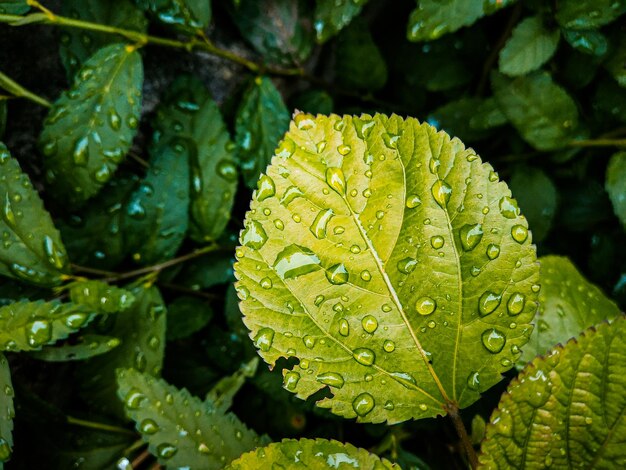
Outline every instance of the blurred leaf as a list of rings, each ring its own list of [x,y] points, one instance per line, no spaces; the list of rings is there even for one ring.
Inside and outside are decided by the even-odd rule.
[[[163,381],[141,373],[133,369],[120,369],[117,374],[118,396],[124,404],[127,415],[135,421],[137,429],[148,444],[150,452],[157,457],[160,463],[169,467],[185,467],[203,469],[219,469],[245,452],[265,443],[265,439],[246,427],[234,414],[224,412],[215,408],[211,402],[203,402],[199,399],[190,395],[186,389],[179,390]]]
[[[108,285],[107,283],[95,280],[82,281],[76,282],[69,285],[69,290],[70,298],[74,303],[82,305],[93,311],[101,314],[114,313],[127,309],[133,304],[135,298],[131,291]]]
[[[191,189],[190,198],[190,219],[189,233],[192,239],[201,243],[217,239],[222,233],[229,220],[237,185],[237,171],[234,160],[234,147],[220,113],[219,109],[204,86],[197,78],[190,76],[183,76],[175,80],[164,95],[153,122],[154,133],[153,144],[158,147],[165,145],[174,145],[180,139],[185,139],[190,152]]]
[[[11,378],[11,373],[8,362],[4,354],[0,354],[0,406],[2,410],[2,414],[0,417],[0,466],[11,457],[13,442],[13,418],[15,415],[13,400],[14,394]]]
[[[568,202],[561,205],[557,213],[559,225],[566,230],[576,232],[582,232],[590,229],[603,222],[612,218],[612,212],[611,203],[603,186],[595,180],[589,179],[578,180],[577,178],[568,185],[562,183],[559,189],[560,199]]]
[[[311,54],[314,44],[314,37],[310,17],[309,2],[305,0],[267,0],[260,2],[253,0],[238,0],[236,6],[231,10],[233,19],[242,35],[263,57],[267,63],[280,65],[286,67],[302,64]]]
[[[302,111],[316,115],[317,114],[330,114],[334,108],[334,102],[332,96],[325,91],[313,89],[309,89],[292,97],[291,103],[293,108]]]
[[[202,256],[185,263],[182,269],[175,279],[176,282],[194,290],[205,290],[215,286],[228,283],[234,281],[233,268],[233,264],[234,260],[232,254],[227,252],[216,252]]]
[[[99,50],[86,61],[76,76],[73,86],[54,103],[45,121],[39,142],[43,154],[47,180],[55,196],[69,206],[76,206],[97,194],[105,183],[109,180],[129,149],[137,128],[141,111],[143,72],[141,56],[133,47],[122,44],[114,44]]]
[[[50,294],[48,290],[20,282],[19,281],[6,278],[0,278],[0,306],[6,306],[18,300],[34,300],[42,298]]]
[[[483,139],[489,136],[489,132],[481,129],[477,129],[472,126],[472,119],[476,117],[477,110],[483,103],[481,99],[468,97],[449,102],[438,108],[428,116],[427,122],[438,129],[445,130],[447,133],[464,141],[474,141]]]
[[[481,130],[486,130],[506,124],[508,121],[506,116],[501,109],[494,97],[489,97],[478,104],[469,120],[469,125],[471,129],[480,131]]]
[[[374,91],[383,87],[387,80],[387,68],[384,58],[374,40],[366,23],[357,19],[344,29],[338,37],[335,52],[335,72],[337,82],[346,89],[352,89]]]
[[[64,0],[61,4],[61,14],[78,20],[102,24],[113,27],[145,33],[147,29],[147,21],[142,11],[135,6],[131,0]],[[61,60],[70,78],[74,77],[84,62],[101,48],[120,40],[118,36],[83,29],[67,28],[62,33],[60,39],[60,52]]]
[[[544,354],[558,344],[564,344],[572,338],[577,336],[586,329],[607,319],[612,319],[620,314],[619,308],[596,286],[587,281],[580,273],[568,258],[553,256],[546,256],[539,259],[541,267],[540,275],[541,289],[539,300],[539,310],[535,320],[536,324],[528,344],[524,348],[517,366],[521,368],[536,356]]]
[[[606,36],[599,31],[595,30],[582,30],[584,31],[564,29],[562,31],[564,39],[575,49],[579,52],[601,57],[606,54],[609,45]]]
[[[531,468],[618,468],[626,464],[626,448],[623,444],[626,434],[626,396],[623,392],[626,382],[626,318],[622,315],[611,324],[604,324],[586,331],[576,339],[556,348],[542,357],[537,358],[523,370],[521,374],[511,382],[491,417],[479,458],[482,468],[526,469]]]
[[[163,372],[163,378],[167,381],[175,385],[179,388],[187,388],[193,395],[204,396],[216,382],[223,375],[222,371],[212,366],[203,348],[198,346],[197,342],[193,341],[177,341],[167,343]]]
[[[45,209],[39,195],[32,185],[27,175],[23,173],[17,161],[12,157],[4,144],[0,141],[0,229],[3,234],[0,255],[0,275],[12,277],[28,283],[44,287],[57,285],[62,282],[64,274],[68,272],[68,261],[65,248],[49,214]]]
[[[569,49],[562,52],[558,58],[562,61],[559,65],[559,79],[569,90],[580,90],[590,84],[596,78],[601,60],[599,57],[576,51],[578,50]]]
[[[184,296],[176,299],[172,302],[168,304],[168,319],[167,340],[170,341],[185,338],[200,330],[209,323],[214,314],[213,310],[207,302],[191,296]]]
[[[255,188],[260,174],[264,172],[281,138],[289,126],[289,113],[279,92],[268,77],[257,77],[250,85],[242,98],[237,114],[235,124],[239,163],[243,175],[244,181],[249,188]]]
[[[597,119],[609,117],[618,122],[626,124],[626,89],[621,87],[613,80],[607,77],[603,77],[597,84],[595,93],[592,99],[592,104],[598,115]]]
[[[211,20],[212,13],[210,0],[134,0],[139,7],[148,12],[162,23],[173,26],[188,33],[194,34],[208,26]]]
[[[62,362],[78,360],[84,360],[107,352],[120,345],[120,340],[113,337],[100,335],[86,334],[77,337],[71,343],[67,342],[58,346],[52,346],[46,347],[40,351],[30,353],[30,356],[36,359],[48,362]]]
[[[159,146],[153,149],[151,162],[146,176],[131,196],[126,207],[124,222],[125,241],[134,261],[142,265],[150,265],[169,259],[175,255],[184,240],[189,221],[190,183],[189,155],[193,150],[192,144],[186,140],[178,140],[170,145]]]
[[[325,42],[350,23],[354,17],[360,14],[362,7],[366,4],[368,0],[316,0],[314,29],[315,27],[317,42],[321,44]]]
[[[513,29],[512,34],[499,54],[499,70],[503,73],[510,76],[517,76],[524,75],[539,68],[549,60],[554,54],[558,45],[560,34],[558,29],[550,30],[545,27],[543,20],[540,16],[526,17]]]
[[[511,80],[498,73],[492,74],[492,84],[496,100],[507,117],[526,141],[538,150],[552,150],[564,147],[577,136],[578,126],[578,111],[575,103],[569,94],[559,86],[553,82],[549,74],[541,72]]]
[[[614,36],[616,43],[608,58],[604,64],[605,67],[621,87],[626,87],[626,34],[621,32]],[[626,11],[626,2],[623,7]]]
[[[25,0],[0,0],[0,14],[17,15],[21,15],[29,11],[30,7]]]
[[[538,242],[542,241],[550,231],[557,207],[558,199],[557,189],[551,179],[540,169],[527,166],[519,167],[514,171],[509,184],[513,195],[516,199],[532,230],[533,236],[533,241]]]
[[[8,110],[7,107],[7,101],[0,98],[0,138],[1,140],[5,132],[6,127]]]
[[[485,431],[486,423],[480,414],[476,414],[473,418],[471,424],[471,440],[473,445],[479,445],[485,436]]]
[[[565,28],[575,30],[586,30],[595,29],[605,25],[615,20],[626,11],[626,3],[622,0],[558,0],[555,18],[560,25]]]
[[[242,365],[233,375],[222,378],[207,394],[206,401],[212,403],[216,410],[224,413],[231,408],[234,396],[241,388],[247,379],[254,376],[258,366],[259,358],[255,357],[248,362]]]
[[[614,212],[620,221],[626,231],[626,152],[616,152],[611,158],[607,167],[605,187],[613,205]]]

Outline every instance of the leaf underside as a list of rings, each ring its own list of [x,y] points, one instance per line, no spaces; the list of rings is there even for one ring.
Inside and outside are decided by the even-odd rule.
[[[285,387],[304,399],[327,386],[332,395],[317,402],[337,415],[369,422],[393,422],[440,415],[447,401],[465,407],[480,398],[480,393],[501,380],[501,373],[511,367],[531,332],[530,322],[536,310],[538,267],[525,220],[507,188],[488,164],[483,164],[474,151],[427,124],[394,116],[317,116],[298,114],[256,190],[240,238],[235,269],[243,319],[263,359],[273,366],[280,357],[297,357],[300,363],[291,370],[283,370]]]

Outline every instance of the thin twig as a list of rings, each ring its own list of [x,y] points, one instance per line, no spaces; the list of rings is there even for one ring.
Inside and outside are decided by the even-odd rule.
[[[125,434],[135,436],[136,433],[128,429],[112,425],[101,423],[89,421],[70,416],[66,416],[67,423],[78,426],[105,431],[121,434]]]
[[[446,410],[453,423],[471,467],[472,469],[476,469],[478,466],[478,459],[476,453],[460,415],[458,406],[454,403],[447,403]]]
[[[136,458],[132,460],[131,464],[131,468],[133,469],[137,469],[143,462],[149,458],[150,458],[151,454],[148,449],[144,449],[144,451],[139,454]]]
[[[25,88],[21,85],[13,80],[2,72],[0,72],[0,88],[2,88],[13,95],[14,97],[27,99],[40,105],[48,108],[52,106],[50,102],[44,98],[39,96]]]

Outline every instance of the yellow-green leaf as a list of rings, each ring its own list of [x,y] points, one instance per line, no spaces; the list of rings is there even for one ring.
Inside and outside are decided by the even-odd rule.
[[[9,364],[4,354],[0,354],[0,402],[3,412],[0,418],[0,462],[6,462],[10,457],[12,452],[13,440],[12,436],[14,409],[13,399],[14,395]]]

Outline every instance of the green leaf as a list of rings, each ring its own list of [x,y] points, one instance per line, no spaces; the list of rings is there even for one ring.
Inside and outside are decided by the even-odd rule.
[[[137,128],[141,109],[143,70],[141,56],[133,47],[120,44],[114,44],[101,49],[87,60],[76,76],[74,83],[53,105],[45,121],[39,142],[43,154],[47,180],[56,196],[66,204],[75,206],[94,196],[111,177],[129,149]]]
[[[383,87],[387,80],[387,67],[383,55],[374,41],[367,24],[363,21],[355,20],[337,37],[335,68],[337,81],[343,88],[374,91]]]
[[[8,111],[6,102],[7,101],[0,98],[0,139],[2,139],[6,129],[7,117]]]
[[[519,77],[513,80],[496,73],[492,74],[492,84],[496,100],[507,117],[527,142],[538,150],[553,150],[564,147],[577,136],[578,126],[578,111],[575,103],[569,94],[562,88],[553,82],[549,74],[540,72],[527,76]]]
[[[506,124],[508,121],[506,116],[501,109],[494,97],[490,97],[479,103],[469,121],[470,128],[474,130],[486,130]]]
[[[234,159],[234,147],[217,106],[204,86],[198,79],[190,76],[184,76],[177,79],[169,88],[163,99],[153,122],[154,130],[153,142],[155,146],[170,145],[180,138],[186,139],[190,147],[191,184],[190,203],[190,219],[189,233],[191,238],[199,242],[204,242],[217,239],[222,233],[229,220],[237,185],[237,172]]]
[[[503,73],[510,76],[517,76],[524,75],[539,68],[549,60],[554,54],[558,45],[560,34],[558,29],[551,30],[546,28],[540,16],[533,16],[525,19],[513,29],[512,34],[499,54],[499,70]]]
[[[210,24],[212,13],[210,0],[134,0],[139,7],[148,12],[162,23],[173,26],[188,33],[195,34],[199,31],[204,29]]]
[[[185,467],[211,470],[220,468],[245,452],[253,449],[266,441],[248,428],[233,414],[218,410],[209,402],[203,402],[196,397],[191,396],[186,389],[179,390],[163,381],[131,369],[124,369],[117,372],[118,390],[118,397],[124,402],[127,415],[135,421],[137,429],[148,444],[149,451],[157,457],[160,463],[172,468]]]
[[[200,299],[189,296],[184,296],[176,299],[168,305],[168,319],[167,340],[170,341],[185,338],[200,330],[209,323],[214,314],[213,310],[208,303]]]
[[[39,350],[43,346],[65,338],[87,324],[93,317],[92,311],[83,306],[69,303],[34,301],[19,301],[0,308],[0,349],[7,351],[30,351]]]
[[[11,375],[8,362],[5,356],[0,353],[0,402],[3,412],[0,418],[0,462],[8,461],[12,453],[13,439],[12,434],[13,426],[14,406],[13,402],[14,392],[11,379]]]
[[[575,49],[580,52],[600,57],[604,56],[608,50],[609,45],[607,37],[599,31],[595,30],[586,30],[582,31],[565,29],[562,30],[564,39]]]
[[[564,344],[570,339],[579,335],[582,331],[607,319],[612,319],[620,314],[619,308],[596,286],[587,281],[567,258],[555,256],[540,257],[541,273],[540,277],[541,289],[539,300],[540,308],[535,320],[536,324],[529,342],[523,349],[518,365],[522,366],[538,355],[544,354],[559,343]]]
[[[614,36],[615,43],[614,47],[604,65],[609,72],[621,87],[626,87],[626,67],[623,65],[626,64],[626,38],[624,34],[618,34]]]
[[[106,317],[98,324],[92,326],[87,333],[112,336],[121,340],[121,344],[109,352],[79,364],[80,385],[84,397],[96,407],[123,417],[124,413],[121,405],[116,397],[115,369],[132,367],[156,376],[160,374],[163,362],[166,326],[166,309],[158,289],[154,287],[136,287],[131,289],[136,299],[130,308],[117,314]]]
[[[427,122],[437,128],[444,130],[449,134],[465,141],[474,141],[484,139],[490,135],[485,130],[473,128],[471,120],[476,116],[477,111],[483,103],[479,98],[466,97],[458,100],[450,101],[433,111],[427,118]]]
[[[557,190],[553,182],[541,169],[526,166],[517,168],[513,173],[510,182],[510,188],[520,207],[525,215],[532,230],[534,242],[538,242],[543,240],[551,229],[552,223],[556,213],[558,202],[558,197]]]
[[[558,0],[555,18],[560,25],[565,28],[575,30],[584,30],[595,29],[605,25],[613,21],[626,12],[626,2],[623,0],[587,0],[583,1],[579,0]]]
[[[286,468],[293,467],[294,463],[305,468],[338,468],[349,467],[382,470],[387,469],[399,469],[400,467],[371,453],[364,449],[355,447],[348,443],[341,443],[333,440],[319,439],[307,439],[303,438],[298,440],[292,439],[285,439],[279,443],[273,443],[268,446],[246,453],[225,468],[229,470],[261,470],[269,468]]]
[[[465,149],[460,141],[415,120],[391,116],[331,117],[297,114],[260,184],[245,220],[235,266],[242,313],[260,354],[272,367],[280,357],[297,357],[299,364],[283,371],[285,387],[303,399],[328,386],[327,395],[318,405],[344,417],[366,422],[395,422],[440,415],[451,400],[463,408],[478,400],[481,392],[496,384],[517,359],[517,350],[529,339],[537,296],[530,287],[538,281],[538,268],[526,223],[508,189],[489,165],[482,162],[472,149]]]
[[[41,200],[26,174],[22,172],[17,160],[13,159],[5,145],[0,142],[0,229],[3,234],[2,244],[0,248],[0,275],[12,277],[28,283],[44,287],[57,285],[62,282],[64,275],[68,270],[68,261],[65,248],[49,214],[45,209]]]
[[[298,94],[294,97],[292,97],[292,108],[312,114],[330,114],[334,108],[334,99],[326,92],[321,90],[309,89],[302,93]]]
[[[618,468],[626,465],[626,448],[623,444],[626,437],[626,396],[623,392],[626,382],[626,317],[622,315],[611,324],[604,324],[590,329],[564,347],[559,346],[543,357],[539,357],[526,367],[518,377],[512,381],[491,418],[479,458],[482,468],[524,469],[533,468]]]
[[[626,152],[618,152],[613,155],[610,160],[607,168],[606,175],[605,187],[613,205],[614,211],[626,231]]]
[[[131,291],[108,285],[107,283],[95,280],[75,282],[69,285],[69,293],[71,301],[84,306],[95,312],[102,314],[115,313],[129,308],[133,303],[135,298]]]
[[[316,34],[317,42],[321,44],[325,42],[350,23],[354,17],[360,14],[362,7],[366,4],[368,0],[316,0],[314,27]]]
[[[216,410],[224,412],[231,408],[234,396],[241,388],[247,379],[254,376],[258,366],[258,357],[255,357],[248,362],[243,364],[233,375],[222,378],[207,394],[206,401],[212,403]]]
[[[142,11],[135,6],[132,0],[64,0],[61,6],[61,14],[78,20],[101,24],[117,28],[145,33],[147,29],[147,21]],[[60,36],[60,52],[61,60],[69,76],[73,78],[81,66],[86,60],[100,49],[119,40],[119,36],[80,29],[68,28]]]
[[[71,344],[67,343],[57,346],[46,347],[40,351],[33,352],[29,355],[36,359],[48,362],[62,362],[88,359],[95,356],[109,352],[120,344],[120,340],[113,337],[100,335],[87,334],[77,337]]]
[[[29,11],[30,7],[25,0],[0,0],[0,14],[17,15],[21,15]]]
[[[310,19],[309,2],[302,0],[267,0],[261,3],[254,0],[239,0],[232,10],[232,17],[243,37],[262,55],[266,62],[287,67],[302,64],[309,56],[313,50],[314,42],[313,30]]]
[[[205,290],[218,285],[230,283],[234,281],[233,272],[233,260],[232,253],[222,252],[215,252],[196,258],[185,263],[180,272],[175,278],[175,282],[196,291]]]
[[[608,77],[603,77],[597,83],[596,90],[592,98],[592,105],[597,115],[597,119],[610,119],[619,123],[626,123],[626,90],[618,85],[616,81]]]
[[[245,183],[250,188],[254,187],[261,172],[265,170],[280,138],[288,128],[289,120],[289,113],[280,94],[268,77],[258,77],[250,85],[244,94],[238,110],[235,123],[236,133],[235,141],[238,147],[238,156]]]
[[[171,145],[158,146],[154,149],[147,175],[129,199],[124,220],[125,239],[134,261],[143,265],[154,264],[170,258],[177,252],[185,237],[189,223],[190,181],[189,155],[193,150],[192,144],[182,139]]]

